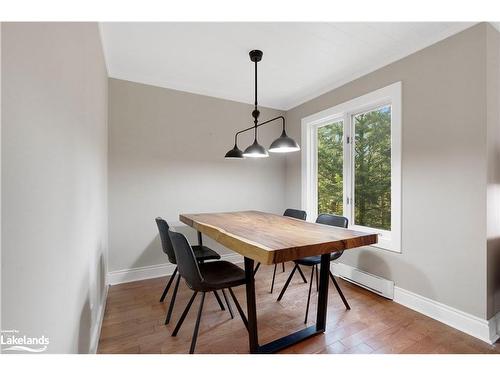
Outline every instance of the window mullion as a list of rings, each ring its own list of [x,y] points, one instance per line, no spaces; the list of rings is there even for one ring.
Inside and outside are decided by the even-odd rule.
[[[314,158],[314,162],[312,167],[314,172],[314,181],[313,200],[314,204],[312,206],[312,218],[317,217],[318,213],[318,182],[317,184],[318,178],[318,126],[315,126],[312,131],[313,135],[313,140]]]
[[[344,182],[343,186],[344,192],[343,197],[344,212],[344,216],[348,218],[351,223],[352,202],[351,191],[351,156],[352,134],[351,127],[350,118],[349,114],[345,113],[343,121],[344,125],[344,143],[343,164]]]

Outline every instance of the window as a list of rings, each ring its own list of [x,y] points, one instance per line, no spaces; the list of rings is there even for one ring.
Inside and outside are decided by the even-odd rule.
[[[401,82],[394,84],[313,115],[302,120],[302,204],[310,218],[314,218],[320,213],[331,213],[348,217],[351,229],[380,234],[377,247],[400,252],[401,246]]]

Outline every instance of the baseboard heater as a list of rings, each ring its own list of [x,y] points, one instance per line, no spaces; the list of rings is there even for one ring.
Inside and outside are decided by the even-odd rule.
[[[392,300],[394,297],[394,282],[380,277],[341,263],[332,263],[331,268],[333,274],[347,281],[364,288],[372,292]]]

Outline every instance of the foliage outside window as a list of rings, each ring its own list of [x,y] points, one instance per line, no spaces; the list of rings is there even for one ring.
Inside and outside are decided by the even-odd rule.
[[[329,213],[343,216],[343,121],[338,121],[318,128],[317,134],[318,138],[317,146],[318,148],[318,180],[317,184],[318,188],[318,213]]]
[[[354,202],[354,224],[384,230],[391,230],[391,110],[389,105],[381,108],[353,116],[354,130]]]

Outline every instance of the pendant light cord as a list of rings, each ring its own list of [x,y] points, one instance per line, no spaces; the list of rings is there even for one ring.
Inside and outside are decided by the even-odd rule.
[[[254,62],[255,70],[254,68],[255,74],[255,92],[254,109],[254,113],[258,113],[258,109],[257,108],[258,103],[257,96],[258,85],[257,78],[257,61]],[[257,139],[257,127],[258,119],[258,114],[257,115],[257,116],[254,116],[254,126],[255,124],[254,131],[254,136],[255,142]]]
[[[254,104],[256,110],[257,108],[257,103],[258,105],[257,98],[257,61],[255,61],[255,99]]]

